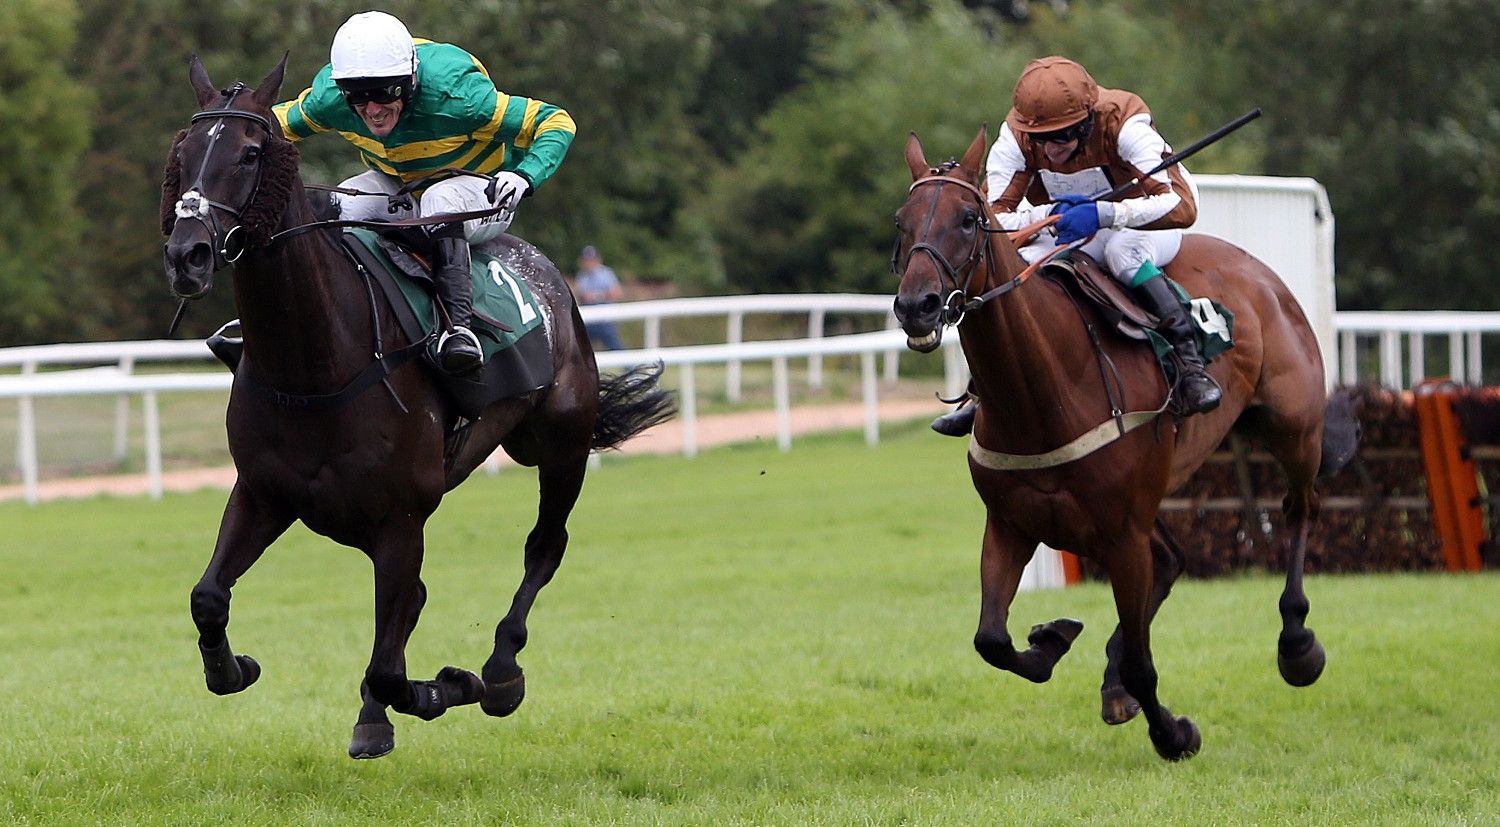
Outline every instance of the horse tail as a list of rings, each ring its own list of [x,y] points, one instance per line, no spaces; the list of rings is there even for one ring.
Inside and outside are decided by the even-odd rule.
[[[1361,425],[1356,415],[1353,389],[1340,387],[1329,396],[1324,415],[1324,428],[1322,440],[1322,452],[1318,473],[1321,478],[1331,477],[1351,461],[1356,453],[1361,433]]]
[[[591,447],[597,451],[617,448],[630,438],[675,416],[677,409],[671,393],[658,386],[664,367],[659,361],[657,364],[637,366],[621,374],[601,379],[599,411],[595,423]]]

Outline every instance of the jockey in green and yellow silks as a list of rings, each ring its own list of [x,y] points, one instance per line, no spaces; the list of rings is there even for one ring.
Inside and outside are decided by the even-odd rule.
[[[342,185],[371,195],[336,195],[341,218],[368,220],[437,216],[504,207],[492,216],[430,226],[435,281],[450,322],[439,349],[444,368],[457,374],[472,371],[483,363],[478,341],[468,327],[472,312],[468,273],[470,244],[498,237],[510,226],[519,202],[543,184],[558,170],[575,136],[576,126],[565,109],[538,100],[505,94],[496,87],[479,59],[455,45],[413,39],[399,19],[380,11],[351,16],[334,37],[330,63],[317,73],[310,88],[273,108],[285,136],[295,142],[320,132],[336,132],[356,147],[368,171],[343,181]],[[471,176],[450,177],[423,189],[414,210],[389,212],[387,197],[406,184],[447,168],[489,175],[495,182]]]

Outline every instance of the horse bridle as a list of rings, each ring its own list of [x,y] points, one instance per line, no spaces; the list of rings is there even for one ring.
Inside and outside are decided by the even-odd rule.
[[[986,284],[994,280],[996,262],[989,252],[989,235],[1008,232],[1002,228],[992,226],[991,215],[984,192],[966,180],[935,172],[917,180],[909,187],[908,194],[921,186],[932,184],[940,188],[951,183],[972,194],[979,204],[978,228],[973,249],[959,267],[955,267],[939,250],[925,241],[934,217],[940,194],[935,194],[917,242],[908,249],[906,259],[908,264],[913,253],[924,252],[936,263],[943,277],[953,284],[953,288],[945,298],[941,312],[943,325],[955,325],[961,323],[965,315],[986,303],[1020,286],[1035,272],[1035,267],[1028,267],[1015,277],[977,296],[971,296],[970,287],[982,261],[987,270]],[[899,237],[892,254],[891,265],[894,275],[902,275]]]
[[[173,209],[178,220],[196,220],[203,224],[209,234],[215,260],[215,271],[238,260],[246,251],[242,213],[255,201],[262,180],[262,166],[257,162],[255,182],[250,194],[242,206],[237,209],[208,198],[202,192],[203,180],[216,143],[223,132],[225,120],[231,118],[248,120],[260,126],[269,134],[274,134],[269,119],[256,113],[228,108],[237,96],[248,88],[242,83],[237,83],[223,92],[229,97],[221,108],[198,112],[192,116],[191,123],[215,118],[217,122],[209,130],[209,142],[193,184],[180,196]],[[226,232],[222,232],[214,210],[219,210],[233,217],[236,223]]]

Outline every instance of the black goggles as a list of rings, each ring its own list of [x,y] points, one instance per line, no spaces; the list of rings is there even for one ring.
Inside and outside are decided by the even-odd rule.
[[[1087,137],[1092,123],[1092,117],[1088,117],[1083,120],[1059,130],[1043,133],[1035,133],[1031,136],[1034,141],[1041,143],[1052,143],[1063,144],[1077,140],[1082,141]]]
[[[379,104],[390,104],[405,97],[407,89],[405,83],[394,83],[389,85],[352,89],[339,87],[347,104],[353,107],[359,107],[371,102]]]

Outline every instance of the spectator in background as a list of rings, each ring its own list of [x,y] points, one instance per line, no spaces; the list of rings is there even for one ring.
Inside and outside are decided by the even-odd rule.
[[[596,248],[591,245],[583,248],[579,258],[575,289],[579,305],[602,305],[611,304],[624,298],[618,277],[611,268],[603,264]],[[595,349],[623,350],[615,321],[601,321],[587,324],[586,328]]]

